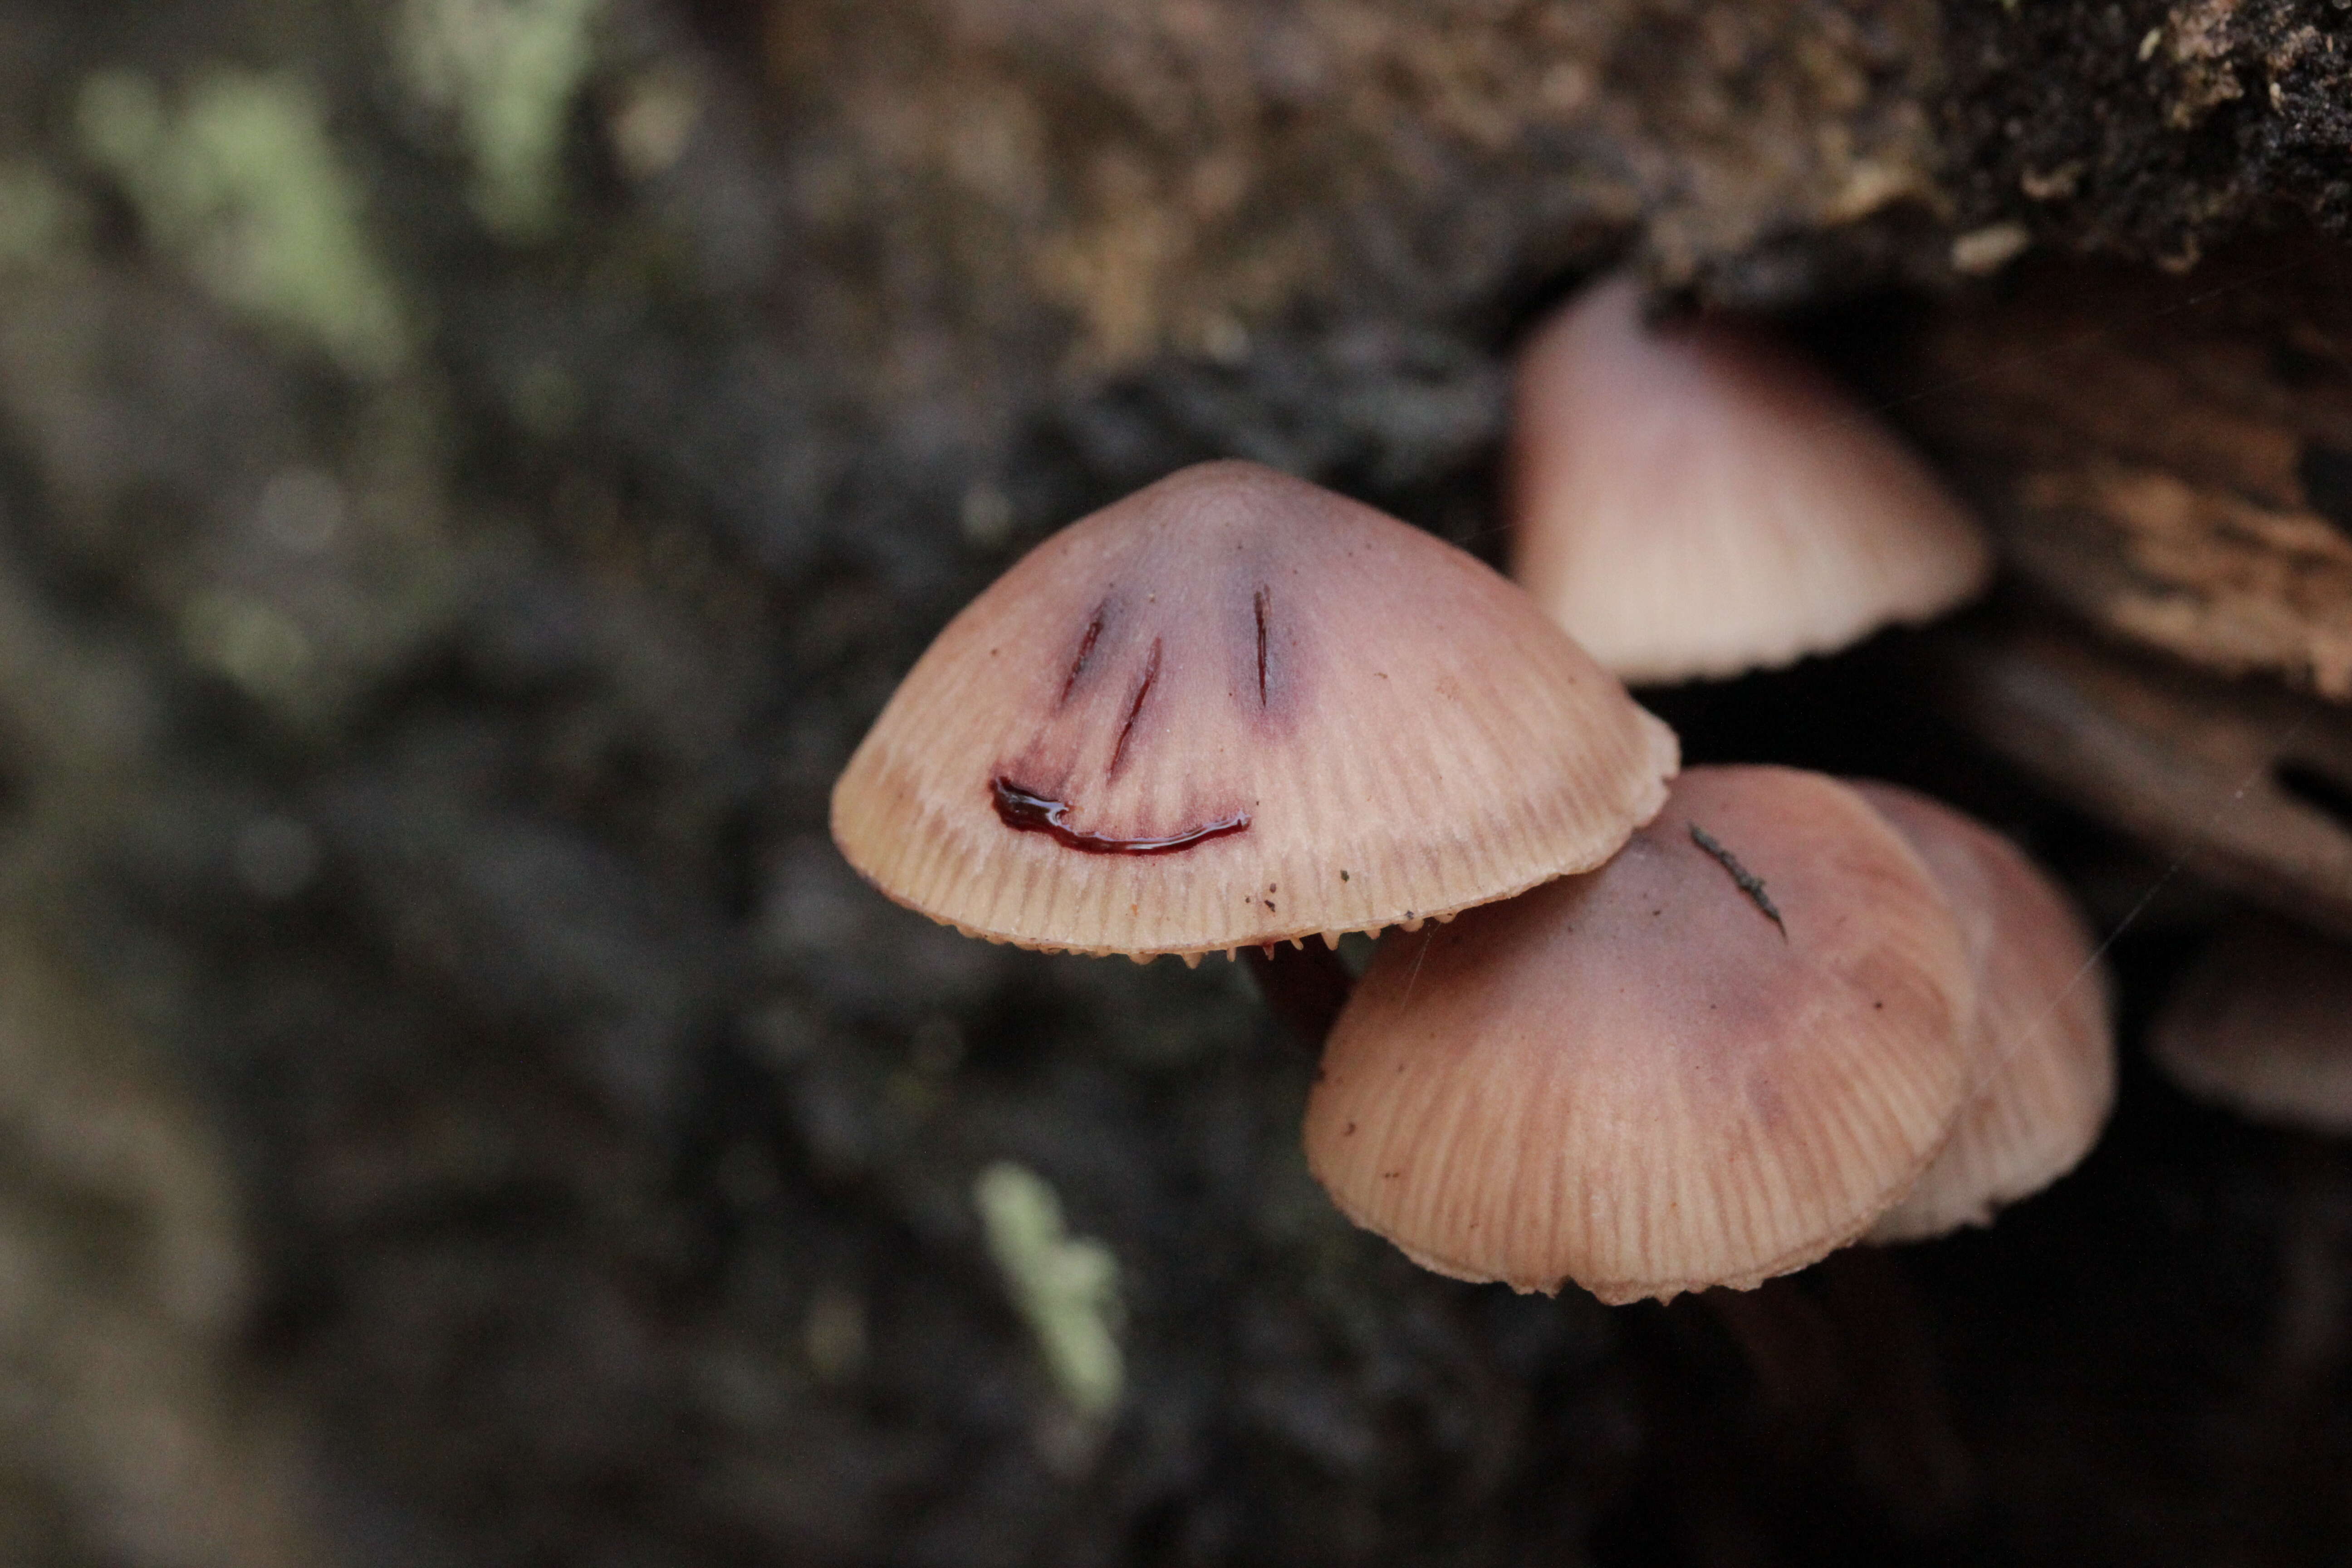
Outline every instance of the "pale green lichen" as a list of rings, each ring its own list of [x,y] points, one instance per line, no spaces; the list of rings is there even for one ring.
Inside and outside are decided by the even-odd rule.
[[[592,31],[604,0],[406,0],[398,27],[398,52],[410,89],[430,110],[452,119],[472,169],[472,204],[487,226],[505,237],[525,240],[546,233],[560,214],[562,153],[566,118],[593,63]]]
[[[194,660],[216,671],[260,700],[285,704],[301,701],[315,658],[310,639],[299,624],[265,600],[224,590],[198,593],[184,608],[181,630],[184,643]]]
[[[1034,1334],[1057,1389],[1075,1412],[1091,1420],[1106,1416],[1118,1405],[1125,1370],[1116,1331],[1120,1315],[1116,1258],[1099,1240],[1067,1236],[1058,1199],[1048,1183],[1016,1163],[998,1162],[982,1170],[973,1186],[974,1202],[984,1222],[990,1252],[1008,1282],[1014,1303]]]
[[[319,97],[307,82],[289,75],[224,71],[196,81],[175,111],[152,80],[131,72],[103,72],[85,81],[76,108],[79,142],[86,155],[122,185],[154,244],[182,259],[208,291],[230,308],[318,348],[355,376],[378,377],[398,369],[411,353],[411,331],[394,285],[367,241],[361,193],[335,153]]]

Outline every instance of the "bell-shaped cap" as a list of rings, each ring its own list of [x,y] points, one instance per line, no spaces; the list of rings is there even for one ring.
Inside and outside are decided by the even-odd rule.
[[[2250,918],[2226,931],[2200,956],[2164,1005],[2150,1032],[2150,1051],[2157,1064],[2177,1086],[2195,1097],[2219,1103],[2255,1121],[2339,1135],[2352,1134],[2352,947],[2275,920]]]
[[[1963,935],[1919,857],[1856,793],[1830,778],[1778,768],[1708,768],[1684,774],[1662,814],[1601,868],[1469,913],[1444,928],[1385,942],[1332,1032],[1306,1118],[1308,1162],[1342,1211],[1439,1273],[1549,1292],[1571,1280],[1611,1303],[1721,1285],[1747,1288],[1811,1262],[1860,1233],[1911,1185],[1957,1121],[1969,1086],[1970,972]]]
[[[1857,782],[1853,787],[1909,842],[1933,873],[1961,926],[1975,978],[1976,1007],[1970,1032],[1976,1060],[1976,1090],[1950,1139],[1908,1193],[1872,1226],[1870,1239],[1885,1242],[1920,1239],[1990,1220],[1997,1208],[2042,1189],[2074,1168],[2096,1141],[2114,1102],[2116,1070],[2108,978],[2083,920],[2063,894],[2008,839],[1948,806],[1913,791],[1878,782]]]
[[[1035,947],[1097,953],[1203,952],[1441,917],[1601,862],[1657,810],[1678,762],[1675,740],[1515,587],[1468,554],[1368,507],[1251,463],[1220,462],[1187,468],[1071,526],[1041,544],[952,620],[893,695],[833,792],[833,834],[852,866],[891,898],[974,935]]]
[[[1980,529],[1893,433],[1825,376],[1754,326],[1708,320],[1653,326],[1644,321],[1639,285],[1622,276],[1591,288],[1537,333],[1521,358],[1512,437],[1512,574],[1603,665],[1633,684],[1724,677],[1842,647],[1888,624],[1932,618],[1976,595],[1989,579],[1992,556]]]

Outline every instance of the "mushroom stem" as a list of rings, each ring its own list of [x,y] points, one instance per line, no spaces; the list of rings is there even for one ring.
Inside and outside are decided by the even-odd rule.
[[[1964,1509],[1975,1484],[1970,1458],[1952,1423],[1923,1306],[1916,1289],[1897,1263],[1878,1248],[1850,1247],[1831,1255],[1807,1277],[1776,1278],[1752,1291],[1706,1290],[1695,1296],[1737,1345],[1757,1384],[1762,1413],[1780,1447],[1798,1452],[1832,1441],[1846,1448],[1866,1483],[1892,1510],[1920,1530],[1948,1521]]]
[[[1316,944],[1294,949],[1276,945],[1246,949],[1243,957],[1268,1007],[1300,1043],[1318,1051],[1352,989],[1354,980],[1336,950]]]

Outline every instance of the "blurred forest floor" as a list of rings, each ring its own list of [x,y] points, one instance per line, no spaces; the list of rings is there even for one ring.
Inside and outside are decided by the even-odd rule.
[[[1488,553],[1507,350],[1533,311],[1617,261],[1714,302],[1792,313],[1831,350],[1866,351],[1902,418],[1906,332],[2019,268],[2087,255],[2176,273],[2233,240],[2352,218],[2352,15],[2336,0],[149,0],[80,6],[0,0],[0,1560],[30,1565],[535,1564],[1724,1562],[2316,1563],[2352,1539],[2342,1321],[2352,1176],[2340,1152],[2189,1108],[2130,1066],[2117,1129],[2083,1173],[1990,1231],[1806,1278],[1763,1320],[1515,1297],[1425,1277],[1328,1208],[1296,1148],[1308,1060],[1267,1026],[1238,970],[1052,959],[966,942],[865,890],[826,840],[826,789],[894,679],[951,610],[1048,530],[1190,459],[1244,455],[1331,483]],[[2037,794],[1905,695],[1909,643],[1668,702],[1696,757],[1772,757],[1927,782],[2026,837],[2107,914],[2163,870]],[[1120,1375],[1107,1415],[1058,1384],[984,1238],[973,1183],[1001,1161],[1029,1171],[1034,1245],[1067,1247],[1039,1193],[1114,1261]],[[2116,953],[2134,1024],[2217,906],[2190,879],[2170,883]]]

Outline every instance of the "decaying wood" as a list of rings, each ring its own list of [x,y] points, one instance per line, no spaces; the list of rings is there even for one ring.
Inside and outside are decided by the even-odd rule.
[[[2011,562],[2039,587],[2105,628],[2222,672],[2273,671],[2337,701],[2352,700],[2352,260],[2337,250],[2294,249],[2242,256],[2186,280],[2110,269],[2046,268],[2021,281],[2014,296],[1953,314],[1926,338],[1921,374],[1938,393],[1918,403],[1922,429],[1983,500]]]

